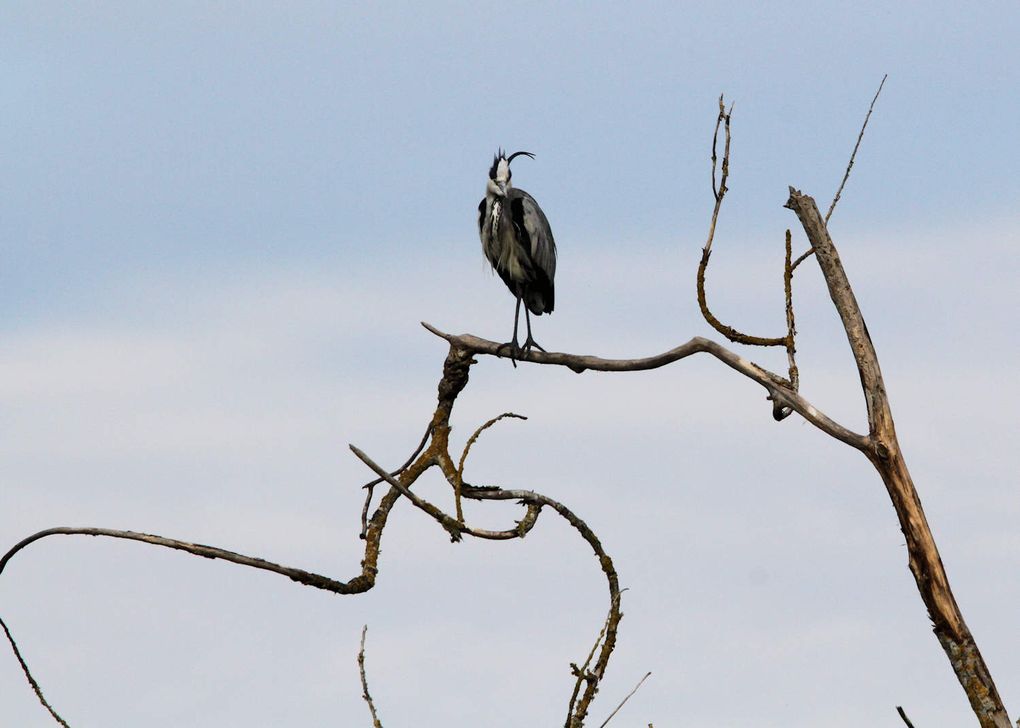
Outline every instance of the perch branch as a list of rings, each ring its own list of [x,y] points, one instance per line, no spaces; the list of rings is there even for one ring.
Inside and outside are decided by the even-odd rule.
[[[610,372],[639,371],[657,369],[697,353],[706,353],[764,387],[773,399],[791,408],[825,433],[864,452],[870,445],[868,438],[849,430],[830,418],[793,390],[787,380],[742,357],[713,341],[700,337],[694,337],[687,342],[666,352],[648,357],[629,359],[608,359],[595,356],[550,352],[532,351],[520,354],[517,361],[563,366],[579,373],[589,370]],[[448,334],[423,321],[423,326],[432,333],[473,354],[497,356],[500,344],[468,334],[456,335]]]

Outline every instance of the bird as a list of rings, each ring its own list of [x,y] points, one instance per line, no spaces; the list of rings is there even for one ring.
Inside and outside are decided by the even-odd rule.
[[[557,253],[553,234],[547,218],[536,200],[524,190],[512,186],[510,164],[515,157],[524,156],[534,159],[535,155],[525,151],[518,151],[508,156],[499,148],[489,170],[485,196],[478,205],[478,225],[483,255],[516,298],[513,339],[497,349],[498,354],[508,350],[514,367],[518,356],[530,352],[532,348],[545,351],[532,337],[530,315],[552,314],[555,302],[554,282]],[[525,305],[527,337],[523,347],[518,344],[519,315],[522,301]]]

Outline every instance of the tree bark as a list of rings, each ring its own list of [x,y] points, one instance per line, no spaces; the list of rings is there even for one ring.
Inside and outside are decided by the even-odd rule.
[[[835,306],[842,320],[858,369],[867,407],[870,445],[864,452],[880,474],[890,496],[906,541],[910,568],[933,625],[933,630],[948,657],[952,667],[966,694],[982,728],[1013,728],[986,664],[966,624],[950,587],[945,569],[900,448],[875,349],[838,254],[814,200],[791,187],[787,206],[797,214],[813,248]]]

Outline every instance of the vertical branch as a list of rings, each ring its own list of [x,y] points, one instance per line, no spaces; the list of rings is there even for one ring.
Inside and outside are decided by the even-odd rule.
[[[799,391],[799,373],[795,359],[795,338],[796,334],[794,312],[792,300],[792,288],[793,268],[791,260],[792,256],[792,242],[791,231],[787,228],[785,238],[785,251],[784,284],[786,307],[786,316],[787,326],[786,347],[788,358],[789,377],[793,391]]]
[[[797,214],[814,250],[828,287],[831,298],[842,320],[858,370],[866,401],[867,413],[871,434],[874,438],[879,432],[893,433],[891,413],[877,356],[858,304],[837,252],[814,200],[791,187],[789,199],[785,206]]]
[[[799,372],[795,359],[795,323],[792,299],[792,280],[794,267],[792,263],[792,242],[791,231],[787,229],[785,237],[784,290],[786,309],[787,334],[784,338],[784,342],[787,353],[790,388],[795,392],[799,391]],[[793,410],[790,406],[782,404],[777,398],[773,400],[773,417],[776,421],[780,421],[792,414]]]
[[[360,648],[357,658],[361,683],[363,691],[363,698],[366,702],[369,708],[372,718],[373,728],[383,728],[376,711],[372,697],[370,696],[365,667],[365,643],[367,631],[367,624],[362,629]]]
[[[953,595],[945,569],[899,445],[875,349],[838,254],[814,200],[791,187],[787,207],[796,213],[808,237],[828,286],[831,298],[842,320],[859,373],[867,407],[870,446],[865,453],[882,478],[890,497],[906,540],[909,567],[933,625],[933,630],[944,650],[983,728],[1013,728],[990,673]]]

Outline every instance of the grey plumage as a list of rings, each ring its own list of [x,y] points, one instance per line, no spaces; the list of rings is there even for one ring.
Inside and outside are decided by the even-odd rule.
[[[540,315],[553,312],[555,301],[554,280],[556,265],[556,246],[549,222],[535,199],[525,191],[511,185],[510,162],[518,155],[534,156],[527,152],[518,152],[507,157],[500,149],[490,168],[485,197],[478,206],[478,224],[483,253],[490,264],[517,299],[513,339],[505,345],[511,349],[511,358],[521,351],[526,352],[534,347],[544,351],[532,338],[529,313]],[[525,303],[525,312],[528,335],[523,349],[517,344],[517,332],[520,304]]]

